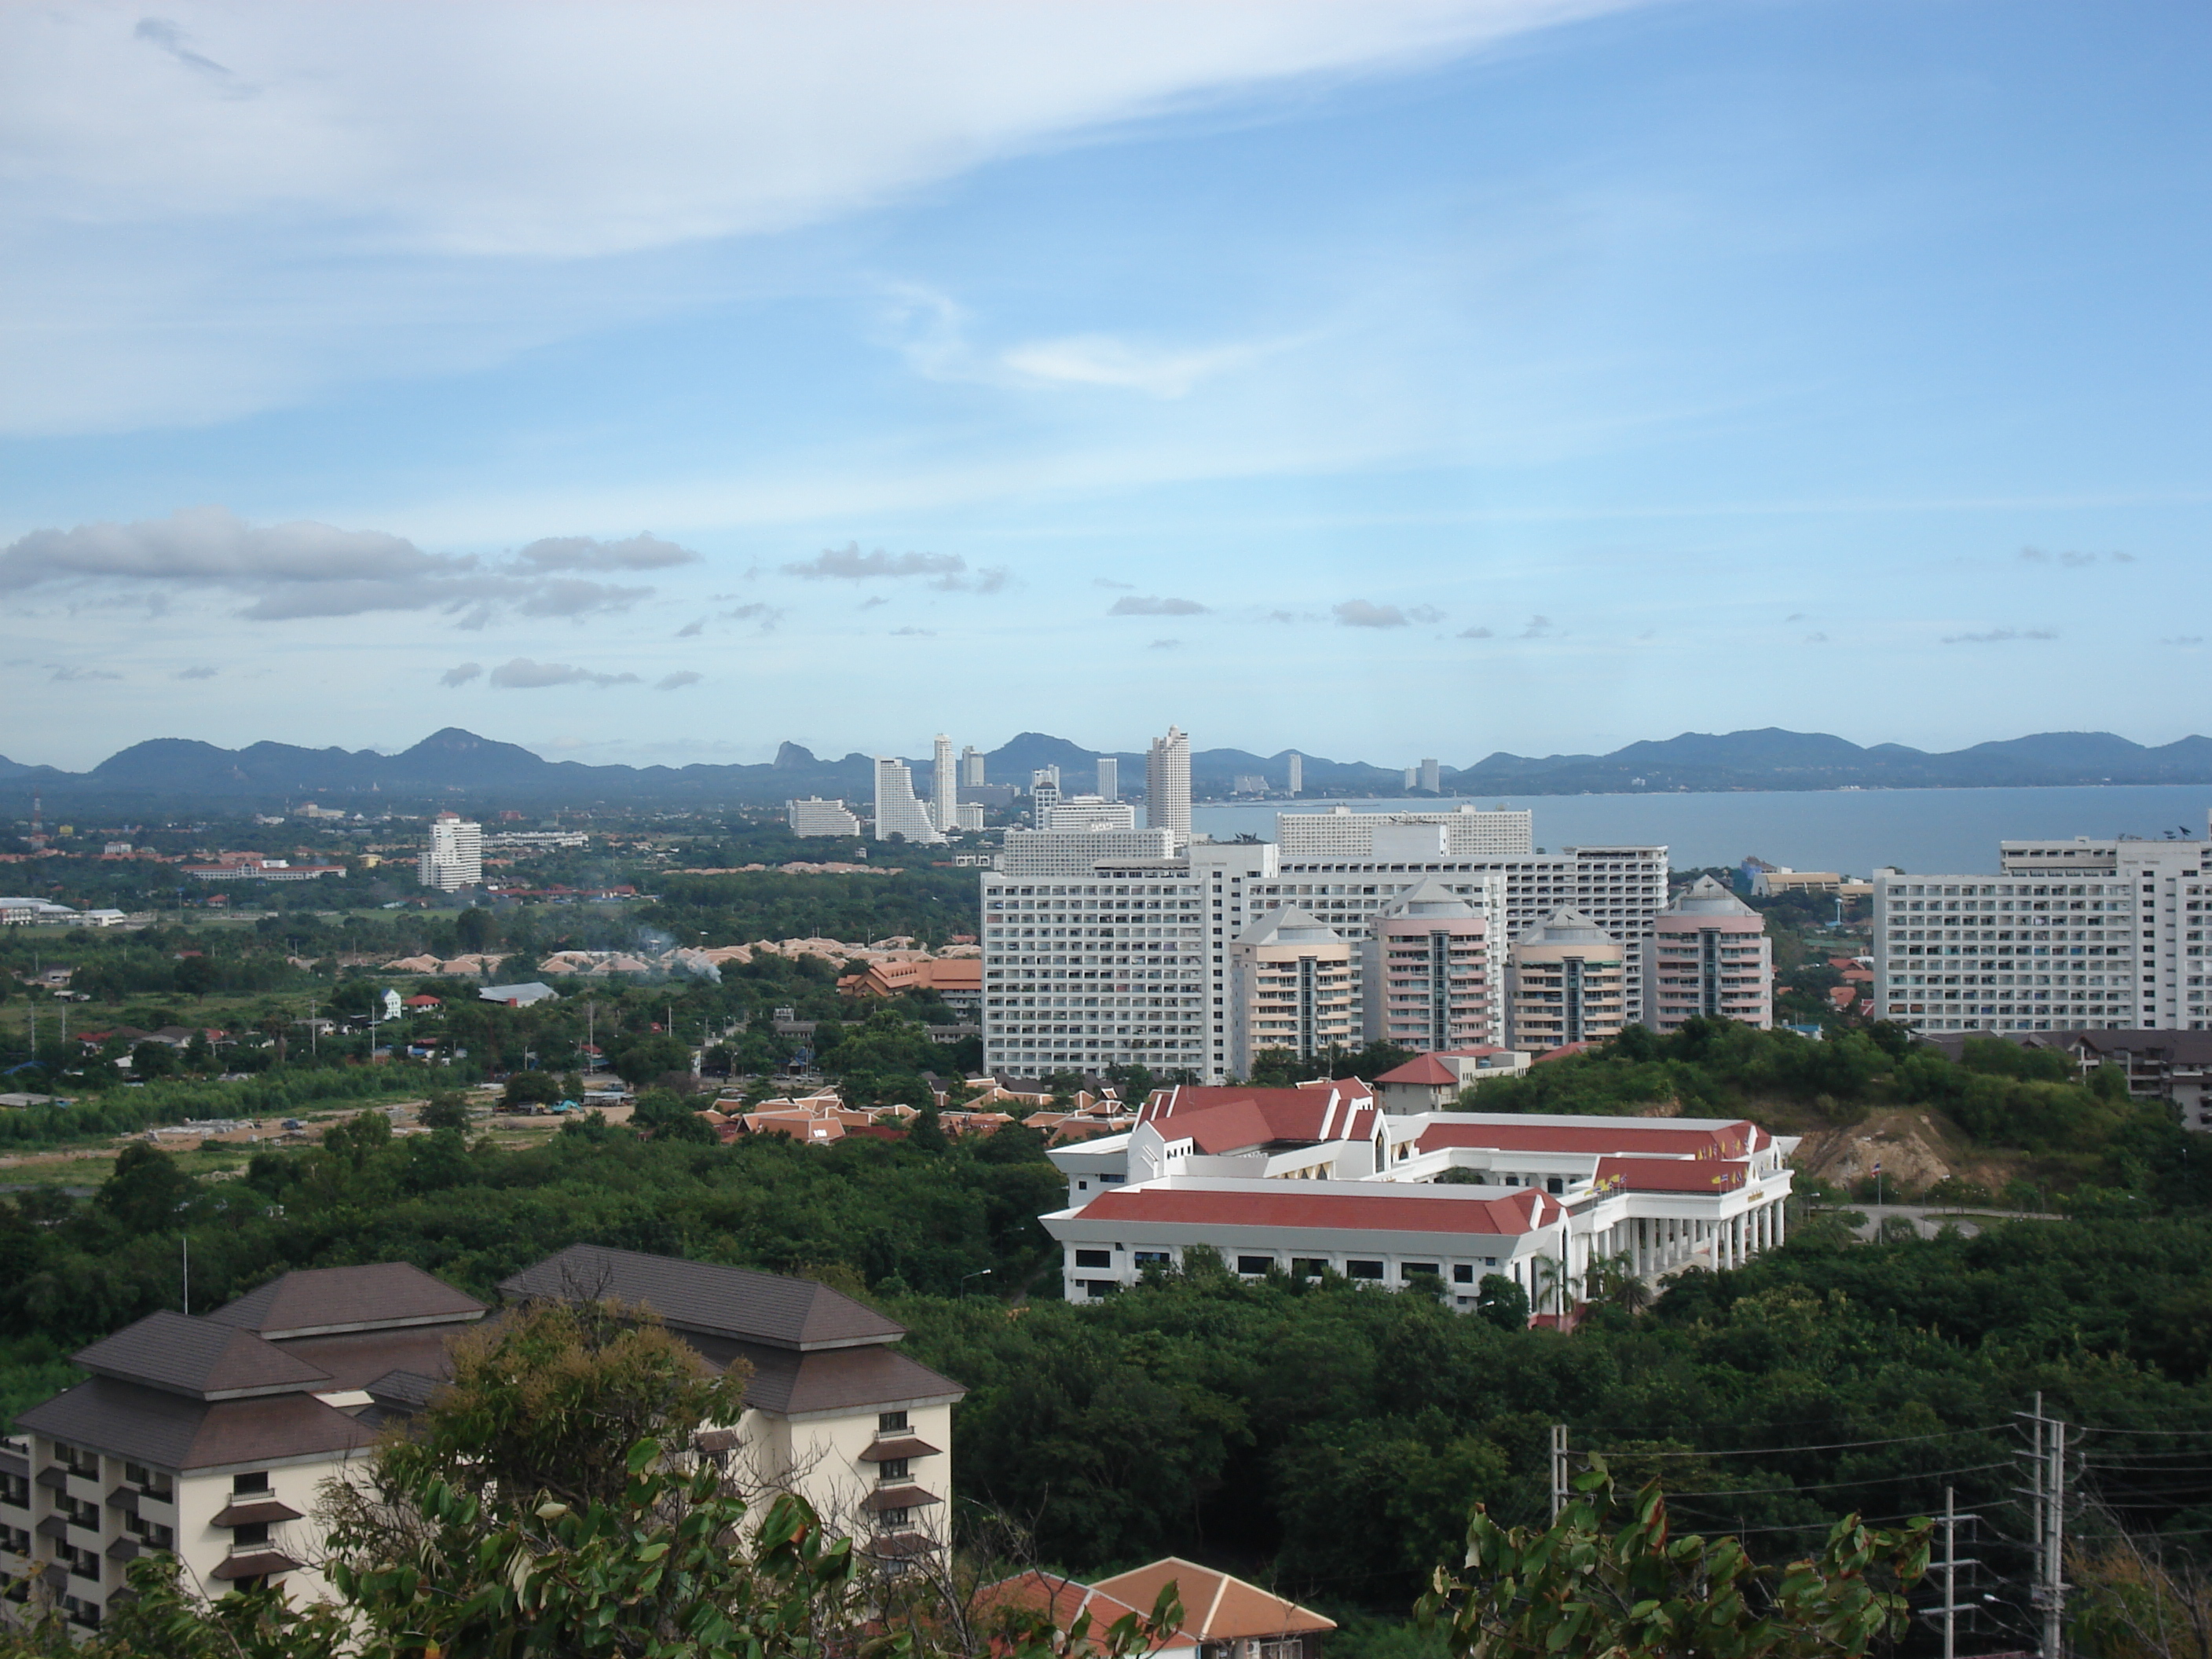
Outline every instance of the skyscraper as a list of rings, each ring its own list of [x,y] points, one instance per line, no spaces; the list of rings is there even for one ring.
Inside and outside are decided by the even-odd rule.
[[[1100,757],[1097,763],[1097,794],[1102,800],[1111,802],[1118,800],[1118,759],[1112,757]]]
[[[1431,757],[1422,758],[1419,766],[1419,787],[1432,794],[1441,793],[1440,764],[1437,759]]]
[[[1055,765],[1033,769],[1031,787],[1032,827],[1041,830],[1051,828],[1053,812],[1061,799],[1059,769]]]
[[[1291,797],[1302,793],[1303,783],[1303,757],[1297,751],[1291,751],[1288,757],[1288,772],[1287,792]]]
[[[985,785],[985,757],[971,745],[963,749],[961,760],[960,786],[963,787],[978,787]]]
[[[954,767],[954,747],[948,735],[939,733],[935,737],[933,747],[932,817],[934,825],[941,833],[957,830],[957,780]]]
[[[431,823],[429,842],[418,858],[418,879],[421,885],[449,892],[482,883],[482,829],[478,823],[460,818],[456,813],[442,812]]]
[[[1191,790],[1189,741],[1188,736],[1172,724],[1165,736],[1153,739],[1147,752],[1146,818],[1148,827],[1170,829],[1178,846],[1188,843],[1191,832]]]
[[[876,761],[874,839],[884,842],[896,833],[909,842],[933,845],[945,839],[934,825],[928,811],[913,793],[910,769],[896,758],[878,757]]]

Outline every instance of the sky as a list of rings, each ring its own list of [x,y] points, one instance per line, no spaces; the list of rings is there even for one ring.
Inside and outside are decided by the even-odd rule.
[[[2180,2],[2086,7],[2072,0],[1022,0],[1003,3],[85,3],[0,7],[0,696],[8,757],[78,769],[149,737],[399,749],[447,725],[586,762],[763,761],[779,744],[921,755],[936,731],[986,750],[1026,729],[1130,750],[1176,721],[1196,744],[1392,763],[1608,750],[1638,738],[1774,725],[1936,749],[2048,730],[2110,730],[2152,744],[2202,730],[2212,631],[2212,313],[2203,289],[2212,235],[2212,10]]]

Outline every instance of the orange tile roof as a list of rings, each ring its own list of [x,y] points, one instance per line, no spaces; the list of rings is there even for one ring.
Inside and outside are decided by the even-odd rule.
[[[1198,1641],[1218,1641],[1336,1629],[1334,1621],[1232,1576],[1173,1556],[1099,1582],[1091,1589],[1123,1604],[1151,1608],[1162,1589],[1171,1579],[1176,1583],[1184,1613],[1182,1630]]]
[[[1288,1182],[1265,1183],[1286,1188],[1282,1193],[1160,1187],[1109,1188],[1079,1212],[1085,1219],[1302,1230],[1358,1230],[1516,1237],[1557,1218],[1559,1203],[1531,1188],[1497,1200],[1464,1196],[1421,1183],[1383,1185]]]

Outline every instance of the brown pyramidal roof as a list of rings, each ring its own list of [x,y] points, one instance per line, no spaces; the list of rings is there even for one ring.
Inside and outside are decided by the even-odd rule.
[[[510,1298],[575,1302],[606,1299],[651,1309],[672,1329],[800,1351],[888,1344],[903,1337],[906,1328],[848,1297],[812,1281],[731,1267],[579,1243],[502,1281],[499,1289]]]
[[[486,1305],[408,1263],[389,1263],[289,1272],[207,1315],[208,1319],[250,1331],[271,1340],[480,1319],[487,1310]]]
[[[1326,1632],[1336,1628],[1333,1620],[1230,1575],[1173,1556],[1096,1583],[1091,1591],[1130,1606],[1150,1609],[1168,1581],[1176,1581],[1182,1609],[1182,1634],[1209,1643],[1307,1632]]]
[[[74,1362],[94,1373],[209,1401],[307,1390],[331,1381],[330,1374],[277,1347],[250,1332],[164,1310],[72,1355]]]

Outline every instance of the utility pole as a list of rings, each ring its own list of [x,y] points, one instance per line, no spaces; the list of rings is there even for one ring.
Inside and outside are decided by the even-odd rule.
[[[2033,1426],[2029,1487],[2021,1490],[2033,1501],[2036,1540],[2036,1572],[2029,1602],[2041,1615],[2040,1659],[2063,1659],[2066,1584],[2063,1570],[2066,1424],[2044,1415],[2042,1393],[2035,1392],[2032,1413],[2014,1413],[2028,1419]]]
[[[1941,1616],[1943,1659],[1956,1659],[1957,1614],[1976,1611],[1975,1604],[1960,1602],[1957,1589],[1958,1568],[1978,1566],[1978,1560],[1960,1558],[1957,1553],[1957,1528],[1960,1521],[1975,1522],[1977,1516],[1960,1516],[1955,1508],[1955,1490],[1947,1487],[1945,1510],[1942,1522],[1944,1541],[1942,1559],[1933,1565],[1941,1576],[1944,1599],[1940,1606],[1924,1610],[1927,1616]]]
[[[1555,1525],[1559,1519],[1568,1501],[1568,1427],[1564,1424],[1553,1425],[1551,1432],[1551,1518]]]

